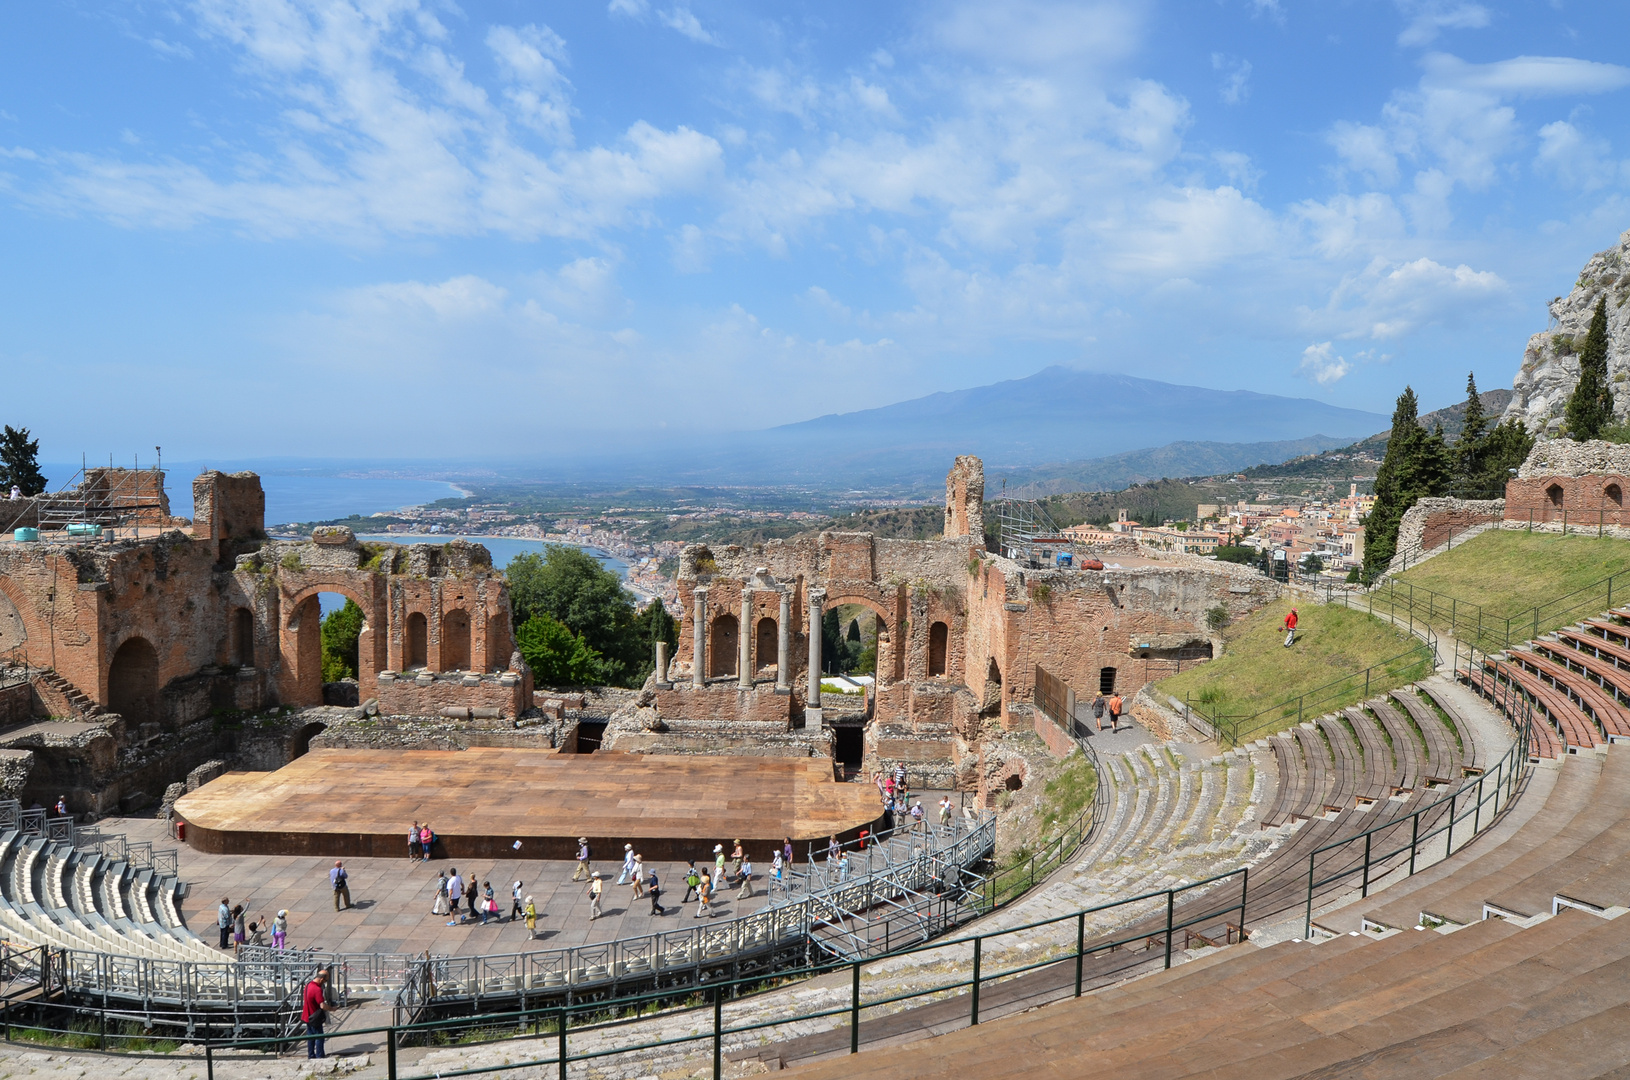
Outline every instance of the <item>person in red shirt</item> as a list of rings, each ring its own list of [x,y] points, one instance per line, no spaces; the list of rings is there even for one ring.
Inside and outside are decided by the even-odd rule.
[[[1285,618],[1284,627],[1287,632],[1284,646],[1288,648],[1293,644],[1298,623],[1298,614],[1296,609],[1292,608]]]
[[[305,987],[303,994],[302,1021],[305,1023],[308,1043],[308,1059],[326,1058],[323,1034],[327,1016],[325,1007],[327,970],[320,970]]]

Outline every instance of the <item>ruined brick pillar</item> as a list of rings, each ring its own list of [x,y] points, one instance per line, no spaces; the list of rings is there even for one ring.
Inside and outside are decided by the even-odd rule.
[[[791,617],[790,602],[791,590],[783,585],[780,591],[780,600],[778,626],[777,672],[776,690],[790,692],[790,623]]]
[[[806,708],[815,710],[818,717],[821,703],[822,627],[825,591],[821,589],[811,589],[808,595],[809,624],[808,637],[808,686],[806,696]]]
[[[752,627],[752,588],[742,588],[741,593],[740,616],[738,638],[738,688],[750,691],[753,685],[753,672],[751,651],[753,638]]]
[[[699,689],[704,686],[706,677],[707,587],[703,586],[694,590],[695,603],[693,621],[693,665],[692,686]]]

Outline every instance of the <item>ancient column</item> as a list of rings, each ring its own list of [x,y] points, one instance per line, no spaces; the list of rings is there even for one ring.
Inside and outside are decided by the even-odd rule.
[[[751,646],[753,638],[750,630],[752,619],[752,590],[744,587],[741,592],[741,601],[738,640],[738,688],[746,690],[752,689],[753,683],[752,658]]]
[[[780,594],[780,601],[778,623],[777,675],[776,686],[777,691],[790,691],[790,622],[791,616],[790,601],[791,589],[783,585]]]
[[[808,633],[808,687],[806,697],[806,708],[819,710],[821,703],[822,627],[825,592],[820,589],[812,589],[808,595],[809,628]]]
[[[655,645],[655,681],[659,684],[668,684],[668,647],[666,641],[657,641]]]
[[[704,687],[706,679],[707,587],[703,586],[694,589],[695,605],[693,620],[693,666],[692,687],[697,688]]]

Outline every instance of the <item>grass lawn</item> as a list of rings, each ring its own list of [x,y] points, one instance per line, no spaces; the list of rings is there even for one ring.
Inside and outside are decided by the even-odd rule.
[[[1340,606],[1297,602],[1300,622],[1295,646],[1283,647],[1284,634],[1279,628],[1292,603],[1289,599],[1279,601],[1224,629],[1225,649],[1222,656],[1158,683],[1156,689],[1193,704],[1196,710],[1219,719],[1219,726],[1242,742],[1282,730],[1298,722],[1297,698],[1305,697],[1300,716],[1305,720],[1357,702],[1368,692],[1371,696],[1420,678],[1431,669],[1418,640],[1369,615]],[[1404,655],[1418,645],[1422,650],[1373,673],[1367,683],[1363,670]]]
[[[1534,609],[1539,606],[1538,633],[1544,633],[1608,608],[1606,588],[1575,596],[1570,595],[1611,575],[1630,571],[1630,544],[1622,540],[1492,529],[1395,577],[1399,589],[1416,588],[1414,612],[1435,628],[1472,641],[1481,632],[1505,639],[1509,617],[1511,641],[1525,640],[1535,634]],[[1614,603],[1630,603],[1630,581],[1614,582]],[[1429,603],[1420,591],[1429,589],[1455,599],[1452,605],[1435,598]],[[1376,601],[1388,595],[1384,585]]]

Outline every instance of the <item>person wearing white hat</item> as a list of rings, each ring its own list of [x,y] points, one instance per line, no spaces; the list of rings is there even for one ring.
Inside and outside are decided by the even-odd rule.
[[[581,836],[578,839],[578,850],[576,856],[577,865],[571,880],[575,882],[581,880],[587,880],[590,875],[591,848],[587,837]]]
[[[516,918],[524,915],[522,895],[522,882],[517,879],[512,883],[512,907],[508,921],[513,922]]]
[[[276,914],[272,929],[273,948],[278,949],[285,949],[287,945],[288,913],[286,909],[280,909]]]
[[[590,901],[590,917],[591,921],[602,917],[601,900],[603,889],[603,880],[600,872],[592,872],[588,893],[588,897]]]
[[[716,844],[713,850],[715,868],[711,879],[720,887],[725,880],[724,866],[725,868],[726,858],[722,844]]]
[[[616,883],[619,886],[627,884],[634,871],[634,853],[632,844],[625,842],[625,853],[623,858],[622,871]]]

